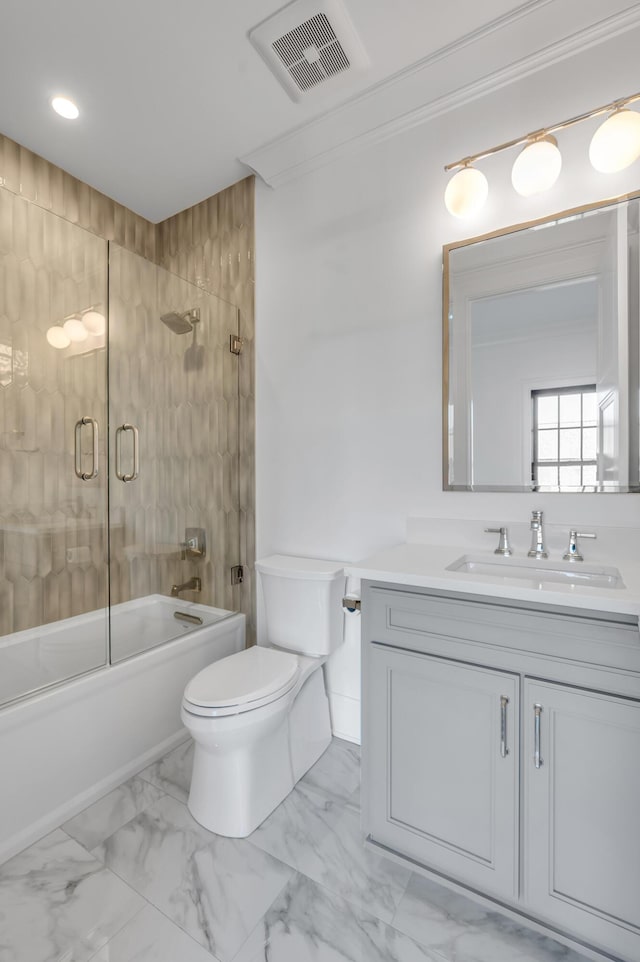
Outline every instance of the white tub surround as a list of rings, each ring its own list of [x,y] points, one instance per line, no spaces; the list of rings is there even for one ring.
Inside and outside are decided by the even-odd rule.
[[[213,661],[242,649],[245,643],[245,616],[216,609],[169,600],[170,629],[174,630],[173,610],[187,610],[213,623],[191,628],[181,637],[153,649],[5,707],[0,713],[0,766],[3,787],[0,797],[0,861],[8,858],[96,800],[187,737],[180,721],[180,706],[185,685],[194,674]],[[132,653],[140,639],[141,622],[145,622],[144,606],[136,601],[127,615],[139,626],[130,635]],[[156,620],[160,606],[152,595],[148,600],[148,621]]]
[[[0,704],[4,705],[52,686],[66,683],[72,679],[107,666],[108,656],[107,622],[104,608],[0,637]],[[115,664],[191,633],[198,625],[192,618],[198,618],[203,626],[210,626],[230,616],[230,611],[154,594],[111,606],[109,616],[111,643],[111,663]]]

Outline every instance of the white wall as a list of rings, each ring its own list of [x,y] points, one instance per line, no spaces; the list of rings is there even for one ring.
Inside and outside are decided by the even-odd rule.
[[[444,164],[637,90],[638,32],[628,34],[386,142],[350,156],[273,192],[260,183],[257,192],[257,556],[273,551],[353,561],[382,546],[404,541],[406,516],[426,515],[454,518],[485,518],[506,523],[526,519],[532,507],[542,507],[551,523],[640,525],[640,498],[622,495],[484,494],[442,491],[441,475],[441,244],[640,187],[640,162],[620,175],[599,175],[588,166],[587,147],[596,122],[579,126],[559,137],[565,168],[556,186],[543,196],[526,200],[512,192],[509,175],[515,152],[483,162],[492,189],[488,205],[473,222],[457,222],[443,208]],[[351,636],[343,667],[329,678],[331,690],[358,703],[359,689],[357,641]]]
[[[559,332],[544,343],[534,330],[531,337],[514,342],[504,341],[474,345],[472,353],[473,373],[472,387],[473,409],[473,476],[475,484],[525,486],[531,477],[532,443],[532,390],[597,382],[597,330],[586,322],[581,330],[578,324],[572,333]]]

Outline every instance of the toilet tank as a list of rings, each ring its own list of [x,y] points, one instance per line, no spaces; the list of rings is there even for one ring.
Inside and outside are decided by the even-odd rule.
[[[274,555],[255,562],[259,573],[264,597],[267,639],[269,644],[307,655],[316,656],[327,655],[343,642],[344,618],[342,603],[345,585],[344,563],[280,555]]]

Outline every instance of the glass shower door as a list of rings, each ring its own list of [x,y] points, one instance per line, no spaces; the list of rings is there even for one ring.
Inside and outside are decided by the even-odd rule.
[[[226,610],[234,608],[230,566],[239,564],[239,517],[238,432],[239,380],[237,356],[230,352],[230,335],[238,333],[238,311],[233,305],[111,242],[109,249],[110,353],[110,478],[111,662],[117,662],[180,636],[195,625],[183,616],[193,614],[207,622],[218,617],[191,606],[200,604]]]
[[[104,665],[107,658],[107,578],[106,365],[105,324],[107,289],[106,242],[0,187],[0,704]]]

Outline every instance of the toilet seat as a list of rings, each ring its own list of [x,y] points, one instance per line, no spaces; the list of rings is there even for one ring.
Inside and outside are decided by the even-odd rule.
[[[298,657],[294,654],[273,649],[256,646],[219,660],[203,669],[190,681],[185,690],[183,704],[184,709],[194,715],[213,717],[243,713],[270,704],[288,693],[296,684],[300,670]]]

